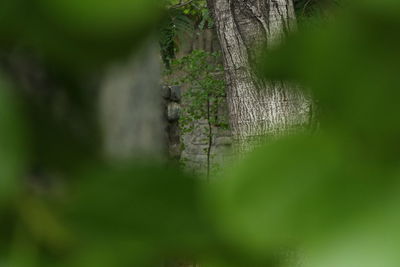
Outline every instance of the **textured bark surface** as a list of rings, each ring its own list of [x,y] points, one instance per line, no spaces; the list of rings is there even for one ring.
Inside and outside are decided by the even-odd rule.
[[[249,150],[266,137],[274,137],[286,134],[309,123],[310,111],[310,101],[296,86],[283,82],[276,82],[262,81],[256,77],[251,66],[257,62],[257,50],[266,43],[267,47],[271,48],[279,44],[287,33],[296,29],[296,20],[292,0],[207,0],[215,18],[216,27],[224,58],[225,76],[227,83],[227,94],[232,132],[236,147],[239,153]]]
[[[107,72],[101,86],[100,93],[100,120],[103,131],[103,138],[105,154],[114,158],[124,158],[133,157],[137,158],[148,157],[155,157],[159,158],[164,154],[166,140],[164,130],[162,103],[162,97],[160,87],[160,78],[161,66],[158,43],[154,40],[150,40],[127,62],[114,65]]]

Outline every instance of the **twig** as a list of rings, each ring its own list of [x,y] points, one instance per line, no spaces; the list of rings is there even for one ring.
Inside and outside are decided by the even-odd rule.
[[[186,2],[183,2],[182,4],[182,2],[176,5],[170,7],[170,8],[175,9],[177,9],[187,5],[193,2],[195,0],[190,0]]]
[[[312,1],[313,0],[308,0],[304,5],[302,12],[302,15],[304,15],[307,7],[308,7],[308,6]]]

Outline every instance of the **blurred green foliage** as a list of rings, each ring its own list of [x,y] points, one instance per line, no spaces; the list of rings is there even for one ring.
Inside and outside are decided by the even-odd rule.
[[[18,93],[18,84],[2,75],[0,85],[0,266],[160,266],[167,259],[197,259],[204,266],[286,266],[331,267],[397,267],[400,262],[399,200],[400,148],[397,143],[400,132],[399,115],[400,53],[400,3],[396,0],[353,0],[345,3],[335,11],[333,19],[318,22],[288,39],[282,47],[266,52],[262,72],[270,79],[292,80],[311,90],[318,104],[319,129],[314,134],[293,136],[268,144],[229,167],[212,184],[205,184],[165,164],[154,162],[143,164],[139,162],[109,164],[99,160],[97,155],[85,155],[80,134],[70,138],[66,123],[53,124],[52,114],[28,106],[30,100]],[[0,3],[0,46],[6,50],[19,45],[26,46],[48,59],[46,66],[68,70],[74,78],[82,68],[92,70],[99,62],[106,64],[140,39],[157,20],[158,10],[151,1],[115,1],[108,3],[89,1],[16,1]],[[36,129],[43,126],[47,134],[38,140]],[[39,162],[44,172],[30,170]],[[41,115],[31,117],[33,110]]]
[[[116,0],[111,2],[87,0],[77,1],[63,0],[59,1],[43,0],[16,0],[14,1],[1,1],[0,6],[0,44],[2,48],[12,48],[16,44],[32,49],[46,59],[47,63],[53,68],[58,68],[64,72],[72,72],[74,75],[91,70],[115,57],[125,55],[131,51],[134,46],[155,24],[161,15],[161,2],[156,0]]]
[[[24,124],[21,117],[21,111],[18,105],[16,97],[13,92],[10,83],[1,76],[0,85],[1,90],[0,93],[0,148],[0,177],[3,177],[0,181],[0,210],[5,202],[14,194],[16,194],[20,185],[17,181],[17,177],[19,177],[23,174],[26,167],[27,150],[26,149],[28,144],[25,135]]]
[[[294,7],[298,18],[300,22],[303,22],[309,18],[313,18],[324,19],[329,13],[333,7],[337,7],[341,4],[343,0],[295,0],[294,3]]]

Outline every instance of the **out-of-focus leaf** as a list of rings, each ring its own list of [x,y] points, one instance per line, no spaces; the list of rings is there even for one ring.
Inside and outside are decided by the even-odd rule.
[[[383,2],[369,1],[356,1],[352,3],[347,3],[335,19],[312,29],[303,31],[288,40],[281,48],[268,52],[264,61],[264,71],[270,79],[291,79],[312,90],[321,112],[321,127],[329,127],[334,131],[342,131],[353,134],[356,141],[373,150],[373,154],[378,158],[389,160],[397,159],[400,151],[398,146],[393,146],[400,134],[400,124],[397,117],[400,111],[397,101],[400,97],[398,87],[400,80],[398,73],[400,66],[400,53],[398,49],[400,45],[400,38],[394,33],[400,31],[400,2],[389,0]]]
[[[155,166],[135,166],[96,166],[92,169],[87,170],[78,175],[76,185],[73,189],[73,197],[68,205],[66,217],[70,223],[71,227],[77,234],[81,250],[99,256],[98,263],[102,259],[110,265],[123,265],[132,264],[136,261],[157,260],[161,257],[175,256],[185,252],[193,252],[204,246],[209,237],[205,232],[204,225],[204,218],[199,209],[197,186],[196,181],[170,168]],[[152,257],[146,257],[148,253]]]
[[[230,169],[213,188],[208,204],[216,223],[224,237],[241,250],[259,257],[273,253],[277,253],[283,248],[295,248],[300,244],[324,237],[324,235],[339,230],[348,224],[356,222],[361,214],[384,199],[391,192],[390,188],[396,184],[394,179],[382,178],[375,164],[359,153],[356,146],[347,143],[345,138],[321,136],[292,138],[268,145],[256,151],[246,159]]]
[[[61,26],[76,34],[82,34],[81,38],[86,38],[96,36],[117,36],[121,34],[130,34],[147,29],[148,25],[154,23],[155,19],[160,15],[161,7],[160,1],[154,0],[121,0],[107,1],[85,0],[63,0],[57,1],[45,0],[41,0],[40,3],[45,13]]]
[[[29,239],[28,235],[24,230],[18,229],[20,231],[15,231],[16,233],[10,245],[7,249],[8,254],[7,257],[2,257],[4,266],[28,267],[33,267],[38,266],[38,258],[39,254],[38,251],[38,247]]]
[[[28,197],[21,200],[19,205],[21,221],[35,241],[39,244],[46,246],[54,250],[61,250],[66,248],[72,241],[71,235],[62,222],[58,220],[53,211],[40,199],[32,197]]]
[[[400,217],[397,211],[399,203],[398,191],[399,187],[396,186],[394,192],[389,192],[388,203],[380,203],[377,205],[371,205],[371,209],[361,218],[356,223],[349,225],[341,231],[331,233],[318,241],[307,247],[305,251],[307,254],[307,260],[304,265],[306,267],[312,267],[323,266],[332,267],[336,266],[351,267],[356,267],[361,266],[366,267],[381,266],[394,267],[399,265],[400,259],[398,252],[400,248],[400,234],[398,230],[399,221]],[[395,179],[399,179],[398,174]]]
[[[145,266],[143,267],[162,265],[163,259],[161,256],[160,249],[152,244],[141,241],[125,240],[117,238],[114,240],[104,239],[97,239],[90,243],[79,247],[78,253],[71,261],[69,266],[86,267],[97,266],[101,267],[116,266]]]
[[[330,133],[329,138],[318,144],[311,140],[304,142],[302,147],[288,142],[289,150],[278,144],[261,156],[265,162],[262,168],[265,174],[265,183],[255,183],[268,197],[260,198],[256,203],[270,203],[258,209],[245,208],[253,212],[238,214],[241,219],[253,216],[265,226],[267,235],[257,236],[247,230],[245,237],[256,236],[249,243],[253,245],[279,244],[283,240],[290,245],[303,247],[306,260],[304,266],[342,266],[346,267],[367,266],[397,266],[399,262],[398,251],[400,244],[397,213],[399,180],[396,174],[400,159],[399,146],[395,145],[400,134],[400,124],[397,117],[400,112],[398,103],[399,96],[400,38],[394,33],[400,31],[400,2],[392,0],[376,1],[347,1],[334,20],[291,36],[283,46],[273,51],[267,51],[263,69],[268,78],[293,80],[312,90],[318,106],[321,131]],[[284,175],[289,172],[293,181],[284,185],[288,188],[284,193],[269,183],[276,172],[281,184],[286,180]],[[247,170],[262,166],[248,162]],[[316,165],[306,172],[300,171],[311,163]],[[250,220],[246,226],[243,222],[240,229],[250,229]],[[297,156],[297,164],[289,163]],[[283,198],[272,198],[276,193]],[[268,210],[269,217],[261,216]],[[323,184],[313,183],[320,180]],[[273,161],[271,156],[278,156]],[[293,207],[288,212],[287,207]]]
[[[0,208],[4,202],[17,193],[20,188],[20,184],[25,173],[26,169],[27,150],[26,133],[24,126],[17,99],[14,94],[12,86],[5,80],[3,76],[0,76]]]
[[[34,143],[32,146],[32,152],[36,161],[45,166],[51,170],[61,172],[65,175],[73,171],[81,165],[85,164],[89,161],[96,160],[99,156],[100,145],[97,129],[88,123],[79,125],[76,120],[71,122],[67,120],[61,120],[50,115],[52,111],[48,106],[38,106],[34,105],[29,107],[30,115],[29,113],[30,124],[32,131],[32,139]]]
[[[129,54],[144,36],[152,32],[152,28],[162,14],[159,1],[153,0],[137,0],[97,1],[89,0],[79,1],[71,0],[54,1],[42,0],[37,1],[21,0],[7,1],[0,4],[0,11],[5,14],[0,20],[0,48],[8,48],[18,46],[22,46],[33,50],[45,59],[53,71],[58,71],[71,77],[95,69],[116,58]]]

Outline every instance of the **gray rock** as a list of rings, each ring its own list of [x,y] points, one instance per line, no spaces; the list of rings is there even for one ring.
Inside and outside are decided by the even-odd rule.
[[[231,137],[223,136],[221,137],[216,137],[215,140],[215,145],[220,146],[231,145],[232,143],[232,139]]]
[[[190,154],[201,155],[205,155],[208,148],[208,145],[192,145],[190,144],[185,147],[185,153]]]
[[[181,108],[179,104],[174,102],[172,102],[168,104],[167,109],[168,120],[171,121],[176,121],[178,120],[180,116]]]
[[[162,96],[165,99],[169,99],[171,95],[171,90],[169,86],[162,86],[161,90]]]
[[[169,154],[171,158],[175,159],[179,159],[181,155],[181,153],[180,144],[174,144],[169,146]]]
[[[170,86],[170,98],[171,100],[176,102],[180,102],[181,98],[181,86]]]
[[[193,155],[188,155],[189,160],[197,163],[203,163],[207,162],[207,155],[201,154],[191,154]]]

